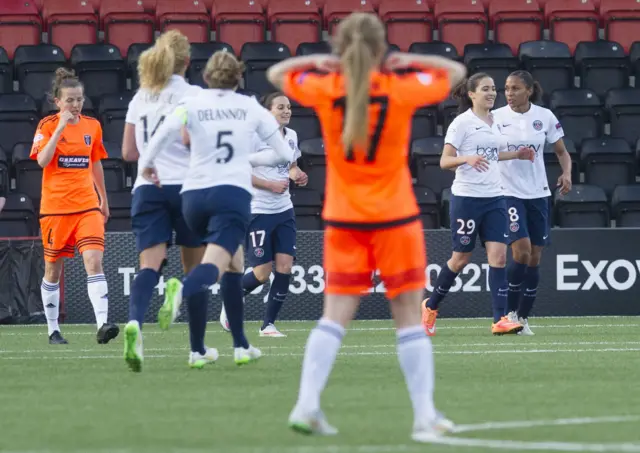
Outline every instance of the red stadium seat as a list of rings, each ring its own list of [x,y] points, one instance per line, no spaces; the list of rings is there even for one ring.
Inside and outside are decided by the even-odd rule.
[[[449,42],[455,46],[459,54],[463,54],[465,44],[478,44],[483,43],[487,40],[488,20],[482,3],[475,0],[441,0],[435,4],[435,16],[439,32],[439,40]]]
[[[38,11],[42,11],[44,6],[44,0],[35,0],[32,2],[34,2],[38,10]]]
[[[283,43],[290,49],[295,50],[301,42],[319,42],[322,38],[322,17],[314,0],[271,0],[268,9],[268,20],[271,31],[271,40]]]
[[[211,28],[210,25],[211,20],[205,5],[198,0],[157,0],[156,9],[156,16],[159,28],[161,32],[173,29],[179,30],[188,38],[190,42],[209,42]]]
[[[640,4],[633,0],[601,0],[600,7],[600,15],[603,21],[605,32],[605,40],[614,41],[622,45],[626,53],[628,53],[634,41],[640,41],[640,33],[638,32],[640,25]]]
[[[544,25],[544,15],[536,0],[492,0],[489,9],[489,14],[494,34],[494,41],[509,45],[514,55],[517,54],[519,46],[522,42],[542,40]]]
[[[144,10],[144,6],[139,2],[128,0],[103,0],[100,10],[100,17],[103,27],[105,35],[105,42],[118,47],[123,57],[126,57],[129,46],[134,43],[149,43],[153,41],[154,35],[154,16]]]
[[[407,51],[410,45],[414,42],[429,42],[432,40],[434,19],[431,11],[426,3],[422,1],[410,0],[382,0],[379,9],[379,15],[386,27],[387,33],[387,38],[390,43],[395,44],[403,51]]]
[[[42,26],[42,22],[36,5],[22,0],[0,0],[0,44],[6,51],[10,59],[13,59],[13,55],[16,48],[20,45],[33,45],[41,43]]]
[[[235,53],[239,55],[245,42],[263,42],[266,37],[266,19],[261,4],[252,0],[215,0],[213,6],[211,13],[216,34],[216,40],[230,44],[233,48]]]
[[[47,0],[43,13],[44,22],[49,35],[49,43],[60,47],[64,52],[66,59],[70,57],[71,51],[74,45],[79,44],[93,44],[97,43],[99,24],[99,20],[93,9],[92,5],[82,0]]]
[[[342,19],[354,12],[368,12],[373,13],[375,12],[372,4],[367,0],[326,0],[324,11],[324,17],[328,32],[332,35],[335,27],[340,21]]]
[[[573,55],[577,44],[581,41],[594,41],[598,39],[598,34],[599,18],[595,6],[591,0],[548,0],[545,7],[545,14],[549,27],[551,40],[567,43]]]

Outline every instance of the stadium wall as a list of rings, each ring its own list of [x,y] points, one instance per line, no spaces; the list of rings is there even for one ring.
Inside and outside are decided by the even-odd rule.
[[[554,229],[551,234],[551,245],[545,250],[541,267],[541,281],[533,315],[541,316],[638,315],[640,311],[640,229]],[[10,312],[16,320],[42,311],[39,288],[43,270],[40,241],[0,241],[0,320]],[[299,254],[294,265],[290,293],[281,314],[281,319],[298,320],[317,319],[321,313],[324,276],[322,265],[322,232],[299,232],[297,248]],[[110,318],[117,323],[126,322],[131,283],[138,269],[138,262],[133,233],[108,233],[106,238],[105,271],[109,286]],[[490,294],[488,290],[488,268],[483,248],[477,248],[471,261],[461,274],[441,310],[442,317],[490,317]],[[81,257],[66,262],[64,276],[64,305],[65,323],[94,323],[93,311],[87,296],[85,272]],[[451,252],[451,233],[446,230],[426,231],[429,262],[427,270],[430,280],[426,291],[432,291],[432,283]],[[376,279],[359,310],[358,319],[382,319],[390,317],[382,285]],[[246,319],[261,320],[269,284],[259,288],[246,298]],[[164,271],[164,276],[182,276],[178,249],[171,248],[169,262]],[[162,279],[156,290],[148,316],[152,322],[163,297],[163,283]],[[220,308],[219,286],[212,287],[212,303],[210,319],[217,319]]]

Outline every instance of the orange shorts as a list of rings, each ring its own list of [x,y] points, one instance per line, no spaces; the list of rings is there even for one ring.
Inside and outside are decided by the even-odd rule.
[[[380,277],[387,289],[387,298],[392,299],[404,292],[425,288],[426,250],[421,221],[416,221],[407,224],[382,230],[369,231],[342,229],[328,226],[325,230],[324,243],[324,266],[326,274],[326,283],[325,292],[331,294],[360,295],[372,286],[372,273],[376,270],[380,270]]]
[[[44,252],[45,261],[54,262],[61,258],[74,256],[76,247],[81,254],[86,250],[97,250],[104,251],[104,235],[105,231],[104,218],[101,212],[97,210],[82,213],[65,215],[48,215],[40,218],[40,223]]]

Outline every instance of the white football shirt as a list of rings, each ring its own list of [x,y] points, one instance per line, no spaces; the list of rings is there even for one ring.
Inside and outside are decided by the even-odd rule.
[[[466,164],[460,166],[456,169],[454,181],[451,190],[453,195],[460,196],[483,198],[488,198],[502,195],[500,172],[498,165],[499,152],[501,147],[500,134],[495,121],[491,127],[475,115],[470,108],[453,120],[448,129],[445,138],[445,144],[449,144],[457,150],[457,156],[465,156],[482,155],[489,163],[489,170],[481,172]]]
[[[550,110],[531,103],[530,109],[524,113],[514,112],[509,105],[493,111],[494,118],[505,142],[505,151],[515,151],[527,147],[534,148],[536,155],[534,162],[517,160],[501,161],[499,166],[501,171],[503,191],[505,195],[524,199],[532,199],[546,197],[551,195],[544,163],[544,152],[545,144],[552,144],[563,138],[564,134],[561,124]]]

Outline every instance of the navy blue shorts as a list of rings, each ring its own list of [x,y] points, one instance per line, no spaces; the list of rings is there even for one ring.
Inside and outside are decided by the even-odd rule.
[[[453,251],[467,253],[474,249],[478,235],[483,243],[489,242],[508,243],[509,236],[507,226],[508,215],[506,202],[503,196],[487,198],[452,196],[450,202],[450,218],[452,235]]]
[[[240,245],[244,244],[251,216],[250,212],[251,194],[246,190],[236,186],[222,185],[209,188],[189,191],[183,193],[183,215],[190,228],[197,234],[204,238],[204,242],[208,244],[215,244],[225,249],[233,256],[237,251]]]
[[[182,200],[180,195],[181,185],[168,185],[160,188],[154,185],[144,185],[136,188],[133,194],[131,211],[132,219],[132,227],[136,240],[136,246],[139,253],[158,244],[166,243],[169,247],[172,243],[173,230],[176,234],[175,244],[181,246],[195,248],[202,245],[202,240],[190,230],[185,221],[182,212]]]
[[[532,199],[523,199],[512,197],[506,197],[508,215],[509,219],[508,224],[510,237],[509,238],[509,244],[523,238],[530,238],[532,245],[539,246],[543,246],[547,245],[550,231],[549,216],[549,201],[548,197]]]
[[[296,225],[294,212],[293,208],[283,212],[274,214],[259,214],[253,215],[249,228],[249,232],[247,236],[247,245],[249,265],[253,267],[274,261],[276,253],[280,253],[289,255],[295,257],[296,249]]]

